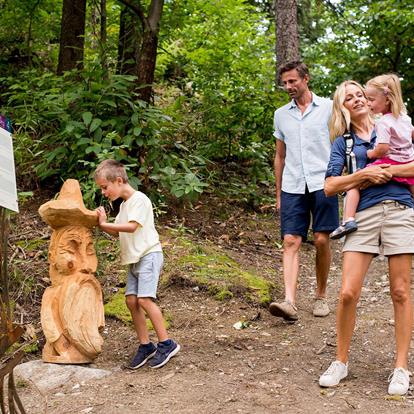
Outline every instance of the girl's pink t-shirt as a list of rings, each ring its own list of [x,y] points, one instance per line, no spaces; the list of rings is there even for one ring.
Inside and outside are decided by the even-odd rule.
[[[389,144],[389,151],[386,155],[386,157],[398,162],[404,163],[409,162],[414,160],[414,150],[412,140],[412,132],[414,128],[408,115],[402,113],[397,119],[390,113],[384,115],[377,121],[375,126],[377,138],[376,141],[377,144],[382,143]]]

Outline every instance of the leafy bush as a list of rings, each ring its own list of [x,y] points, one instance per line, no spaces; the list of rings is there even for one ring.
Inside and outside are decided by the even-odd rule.
[[[19,78],[4,78],[0,80],[6,90],[4,110],[12,115],[16,131],[15,140],[16,163],[22,176],[33,174],[42,181],[54,182],[58,179],[76,178],[82,181],[86,198],[92,200],[96,191],[91,176],[100,160],[111,157],[123,162],[127,167],[133,186],[142,185],[154,195],[160,195],[165,190],[177,198],[194,197],[207,185],[201,177],[206,165],[204,158],[191,156],[182,152],[183,147],[175,142],[175,133],[179,125],[160,110],[141,101],[133,91],[135,77],[123,75],[104,76],[100,71],[68,72],[62,78],[50,73],[38,73],[32,69],[21,73]]]

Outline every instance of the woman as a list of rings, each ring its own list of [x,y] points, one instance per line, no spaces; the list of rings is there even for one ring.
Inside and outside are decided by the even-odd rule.
[[[395,366],[388,389],[389,394],[404,395],[409,388],[408,356],[412,327],[412,305],[410,293],[410,283],[412,256],[414,252],[414,219],[413,202],[408,187],[394,181],[389,181],[393,174],[400,171],[396,165],[385,169],[380,166],[372,166],[365,168],[367,161],[366,151],[372,147],[376,137],[366,98],[362,86],[353,81],[347,81],[339,85],[334,95],[333,110],[330,127],[331,137],[338,137],[333,144],[325,182],[325,192],[328,196],[356,187],[362,188],[356,218],[359,229],[346,237],[343,249],[343,261],[342,282],[337,310],[337,358],[320,378],[319,382],[322,387],[336,386],[348,373],[348,353],[355,324],[356,308],[360,295],[364,278],[373,258],[381,252],[388,258],[390,288],[395,317],[396,358]],[[354,151],[359,170],[352,174],[340,176],[346,161],[344,133],[349,130],[354,139]],[[406,173],[412,173],[412,167],[405,166],[400,170]]]

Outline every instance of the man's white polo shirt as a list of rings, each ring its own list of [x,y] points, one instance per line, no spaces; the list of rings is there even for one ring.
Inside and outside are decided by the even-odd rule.
[[[323,189],[326,169],[329,161],[331,148],[328,125],[332,109],[332,101],[328,99],[319,97],[312,92],[312,102],[302,114],[294,100],[275,111],[274,118],[274,136],[286,144],[286,156],[282,179],[282,191],[295,194],[304,194],[307,185],[309,192],[312,192]]]

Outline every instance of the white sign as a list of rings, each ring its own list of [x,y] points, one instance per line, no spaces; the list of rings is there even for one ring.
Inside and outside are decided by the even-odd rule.
[[[18,199],[16,185],[16,181],[14,159],[12,137],[10,133],[4,129],[0,127],[0,206],[18,212]]]

